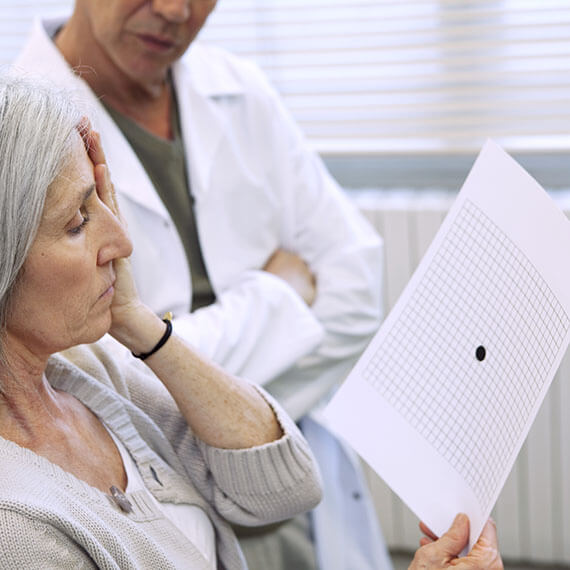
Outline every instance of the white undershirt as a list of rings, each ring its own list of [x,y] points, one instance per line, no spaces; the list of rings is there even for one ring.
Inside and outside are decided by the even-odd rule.
[[[144,482],[131,456],[123,444],[112,432],[108,430],[120,453],[128,479],[126,492],[144,491],[156,507],[187,537],[203,556],[213,570],[216,568],[216,557],[214,528],[206,513],[199,507],[186,504],[161,503],[146,489]]]

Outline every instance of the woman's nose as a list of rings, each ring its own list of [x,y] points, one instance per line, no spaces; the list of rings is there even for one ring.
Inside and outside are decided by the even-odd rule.
[[[187,21],[191,13],[191,4],[192,0],[153,0],[152,5],[153,11],[161,16],[166,20],[170,22],[179,24]]]
[[[127,257],[132,253],[133,246],[124,226],[116,216],[109,210],[104,213],[108,218],[107,222],[102,230],[102,236],[103,242],[98,251],[97,260],[98,265],[103,265],[118,258]]]

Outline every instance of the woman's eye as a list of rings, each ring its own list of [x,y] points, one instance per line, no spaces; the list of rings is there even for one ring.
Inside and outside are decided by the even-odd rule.
[[[79,212],[77,215],[80,219],[79,223],[76,223],[69,231],[70,234],[75,235],[80,234],[89,220],[89,215],[85,212]]]

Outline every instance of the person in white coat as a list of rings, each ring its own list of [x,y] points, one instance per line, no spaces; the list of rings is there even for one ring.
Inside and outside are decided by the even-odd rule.
[[[172,311],[176,332],[227,370],[262,384],[303,427],[324,473],[325,500],[311,518],[319,566],[328,570],[391,568],[358,461],[315,417],[308,415],[346,375],[381,322],[382,242],[310,150],[272,88],[256,67],[229,54],[193,41],[217,2],[210,0],[77,0],[70,19],[38,23],[14,66],[18,73],[38,73],[71,90],[87,105],[96,128],[100,131],[120,203],[134,246],[132,265],[141,298],[159,314]],[[149,164],[128,134],[138,137],[154,137],[150,144],[178,141],[182,159],[191,222],[195,229],[194,244],[176,225],[177,206],[167,205],[155,179],[171,169]],[[261,537],[242,540],[249,566],[277,569],[314,567],[280,555],[273,537],[287,534],[286,525]],[[197,283],[205,283],[206,303],[195,305]],[[294,541],[293,551],[303,551]]]

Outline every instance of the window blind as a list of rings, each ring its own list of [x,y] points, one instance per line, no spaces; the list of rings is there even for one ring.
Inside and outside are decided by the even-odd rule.
[[[73,0],[0,0],[0,68],[9,65],[17,55],[30,31],[33,20],[36,16],[50,17],[60,15],[70,14],[73,6]]]
[[[566,0],[372,0],[221,0],[202,36],[206,40],[259,62],[316,148],[324,154],[441,153],[472,153],[490,136],[511,151],[557,151],[570,149],[570,3]]]
[[[326,155],[376,155],[400,153],[474,153],[489,136],[512,152],[558,152],[570,149],[570,2],[564,0],[332,0],[220,0],[201,36],[203,40],[254,60],[262,67],[315,148]],[[0,0],[0,65],[12,61],[23,42],[34,15],[52,15],[71,11],[72,0]]]

